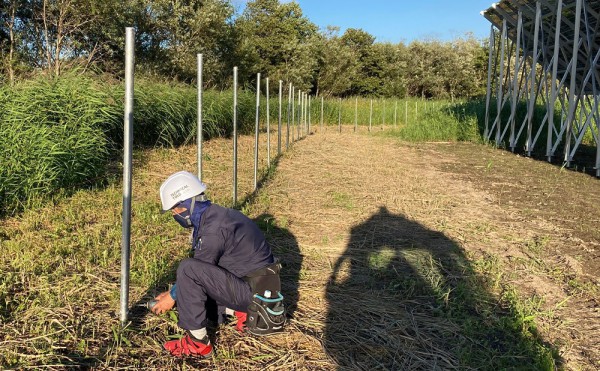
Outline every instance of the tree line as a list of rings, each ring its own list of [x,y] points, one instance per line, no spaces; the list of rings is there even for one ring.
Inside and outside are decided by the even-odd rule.
[[[75,68],[85,71],[90,70],[118,77],[122,75],[124,56],[124,27],[134,26],[136,30],[136,68],[138,73],[162,79],[194,82],[196,75],[196,53],[204,54],[205,87],[220,89],[231,87],[232,66],[238,66],[241,80],[251,85],[258,71],[276,81],[280,79],[292,83],[302,90],[326,96],[346,96],[448,98],[476,96],[484,93],[487,74],[487,47],[470,35],[447,42],[434,40],[393,43],[376,42],[374,37],[364,30],[351,28],[340,34],[339,28],[333,27],[321,30],[304,15],[298,3],[275,0],[250,0],[242,12],[237,12],[231,0],[0,0],[0,82],[7,84],[41,73],[57,76]]]

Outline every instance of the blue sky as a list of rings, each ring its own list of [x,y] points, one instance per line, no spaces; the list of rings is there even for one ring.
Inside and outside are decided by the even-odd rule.
[[[329,25],[340,27],[340,33],[349,28],[360,28],[375,36],[378,42],[409,43],[414,40],[435,39],[446,41],[462,36],[471,31],[479,39],[489,37],[490,23],[479,12],[490,7],[494,0],[459,0],[453,1],[443,0],[297,0],[306,17],[323,29]],[[246,1],[242,0],[233,1],[243,6]]]

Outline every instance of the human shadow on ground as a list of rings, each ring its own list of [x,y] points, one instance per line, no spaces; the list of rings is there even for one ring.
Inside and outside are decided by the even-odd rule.
[[[485,288],[490,284],[486,277],[479,274],[458,245],[443,234],[429,229],[398,214],[392,214],[383,206],[367,220],[352,228],[348,247],[335,263],[326,291],[329,311],[327,315],[324,333],[324,343],[326,350],[342,369],[383,370],[426,369],[554,369],[553,365],[562,363],[555,348],[539,339],[532,321],[510,301],[501,302]],[[489,271],[498,268],[492,259],[483,259],[478,270]]]

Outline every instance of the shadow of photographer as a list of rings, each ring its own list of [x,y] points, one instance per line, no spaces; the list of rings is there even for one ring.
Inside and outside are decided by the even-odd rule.
[[[329,311],[326,318],[324,344],[329,355],[336,361],[340,368],[400,370],[409,369],[453,369],[458,368],[499,369],[513,368],[526,369],[554,369],[554,365],[560,361],[554,348],[540,340],[531,324],[525,323],[513,309],[500,302],[486,288],[485,278],[477,274],[461,248],[453,241],[440,232],[433,231],[401,215],[391,213],[383,206],[365,222],[352,228],[350,240],[345,251],[335,263],[326,291]]]

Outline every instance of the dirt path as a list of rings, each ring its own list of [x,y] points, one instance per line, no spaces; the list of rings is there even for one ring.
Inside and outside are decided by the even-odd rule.
[[[408,145],[386,138],[348,133],[313,134],[299,142],[280,162],[275,176],[262,191],[251,209],[251,214],[269,226],[275,248],[287,263],[287,289],[293,302],[292,336],[286,340],[289,349],[309,349],[306,353],[292,353],[300,367],[319,369],[343,366],[364,369],[382,369],[476,367],[504,364],[477,360],[478,356],[507,358],[505,365],[526,365],[535,358],[544,358],[544,352],[534,349],[511,349],[511,345],[532,343],[522,332],[498,328],[498,324],[509,320],[540,333],[538,343],[547,342],[567,369],[594,369],[600,360],[600,316],[598,304],[598,281],[586,270],[584,262],[598,259],[598,242],[593,234],[585,234],[586,242],[566,224],[559,225],[542,213],[537,214],[525,203],[505,203],[497,183],[529,190],[540,180],[534,176],[510,176],[510,162],[527,161],[525,167],[547,166],[508,154],[504,169],[494,172],[495,180],[477,174],[490,168],[488,156],[501,156],[498,151],[477,146],[425,145]],[[572,250],[557,255],[557,246],[571,246],[575,243],[584,246],[576,256]],[[599,190],[595,179],[581,179],[577,185],[586,184],[595,192]],[[556,218],[570,218],[559,209],[552,211]],[[509,199],[517,200],[524,195],[513,193]],[[568,179],[586,176],[570,173]],[[559,170],[547,168],[548,175]],[[599,213],[590,216],[598,220]]]

